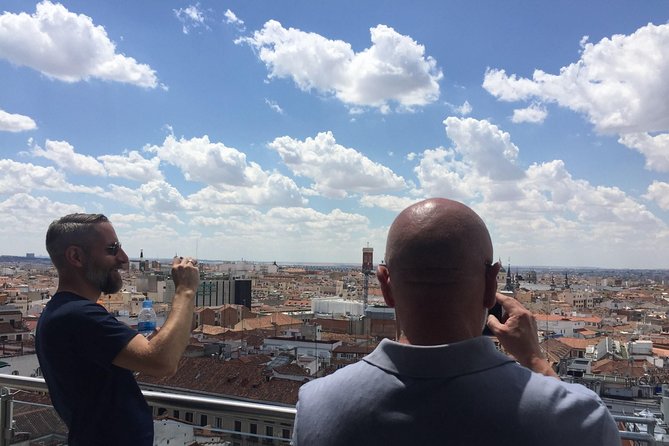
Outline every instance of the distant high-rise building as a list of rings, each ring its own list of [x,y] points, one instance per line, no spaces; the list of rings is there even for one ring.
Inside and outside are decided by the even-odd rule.
[[[207,307],[220,306],[226,304],[232,304],[243,305],[250,309],[251,307],[251,295],[252,283],[250,279],[233,279],[205,279],[201,281],[196,293],[195,304],[196,307]]]
[[[233,279],[234,285],[234,290],[233,303],[238,305],[242,305],[250,309],[251,309],[252,299],[251,301],[252,291],[252,281],[249,279]]]
[[[367,306],[369,289],[369,275],[372,274],[373,268],[373,248],[368,246],[362,248],[362,270],[364,278],[363,279],[363,296],[364,308],[368,307]]]
[[[369,273],[373,271],[373,248],[368,246],[362,248],[362,269],[363,273]]]

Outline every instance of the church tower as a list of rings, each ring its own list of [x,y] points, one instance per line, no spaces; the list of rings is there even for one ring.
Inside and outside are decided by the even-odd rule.
[[[506,278],[506,283],[504,289],[503,287],[503,291],[513,292],[515,289],[512,279],[512,273],[510,264],[509,262],[508,266]]]

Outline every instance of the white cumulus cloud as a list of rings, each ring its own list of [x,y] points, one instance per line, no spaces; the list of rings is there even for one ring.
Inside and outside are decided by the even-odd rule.
[[[483,87],[500,100],[517,101],[535,98],[542,101],[553,102],[586,115],[598,131],[606,133],[627,133],[669,131],[669,83],[665,81],[669,76],[669,24],[656,25],[649,24],[628,35],[614,35],[594,43],[582,42],[582,52],[579,60],[560,69],[559,74],[549,74],[537,68],[530,79],[507,74],[503,69],[491,69],[486,72]]]
[[[537,104],[533,104],[528,107],[521,109],[515,109],[511,118],[512,122],[517,123],[521,123],[525,122],[532,123],[543,123],[548,114],[547,110],[544,106]]]
[[[647,133],[635,133],[629,134],[621,135],[618,142],[630,148],[637,150],[645,156],[645,165],[647,169],[662,172],[669,172],[669,133],[665,133],[652,136]]]
[[[266,64],[270,78],[291,78],[303,91],[316,90],[321,93],[333,95],[354,110],[364,107],[374,107],[385,113],[389,111],[391,104],[398,104],[400,109],[410,109],[437,101],[440,92],[439,81],[443,76],[434,59],[425,55],[425,48],[408,36],[401,35],[388,26],[380,25],[370,29],[372,46],[356,53],[346,41],[328,39],[318,34],[305,32],[294,28],[285,28],[277,21],[269,20],[261,30],[257,31],[250,37],[236,40],[249,44],[257,50],[260,60]]]
[[[22,163],[7,159],[0,159],[0,194],[12,194],[34,190],[50,190],[66,192],[77,192],[93,194],[101,193],[103,188],[97,187],[90,187],[75,185],[68,183],[64,174],[51,166],[47,167],[38,166],[30,163]]]
[[[216,212],[219,208],[233,204],[286,206],[290,205],[299,206],[307,204],[307,200],[303,198],[303,194],[293,180],[277,173],[271,173],[265,177],[263,181],[253,185],[240,187],[236,186],[231,187],[209,186],[204,188],[188,197],[189,202],[199,211]]]
[[[480,179],[477,183],[472,175],[473,170],[470,164],[459,159],[453,149],[438,148],[425,150],[420,156],[419,164],[414,168],[422,193],[428,196],[441,196],[461,200],[474,198],[478,192],[481,182],[488,179]]]
[[[471,118],[464,118],[450,117],[444,120],[447,135],[455,144],[455,150],[464,157],[478,174],[496,180],[511,180],[521,178],[523,173],[516,163],[519,149],[511,140],[509,133],[503,131],[493,124],[485,120],[478,120]]]
[[[385,238],[385,232],[370,228],[368,218],[362,215],[348,212],[338,209],[322,212],[306,207],[281,206],[272,208],[265,212],[246,206],[227,206],[214,216],[210,214],[194,217],[190,222],[196,227],[216,228],[216,236],[210,239],[210,244],[215,245],[223,258],[251,258],[261,260],[306,261],[319,261],[328,262],[335,258],[344,257],[352,251],[357,252],[367,242],[381,246]],[[301,249],[295,250],[296,245]]]
[[[232,11],[228,8],[224,14],[225,18],[225,22],[228,24],[231,24],[235,26],[240,30],[242,31],[245,29],[244,26],[244,21],[238,18],[236,14]]]
[[[189,34],[192,29],[200,27],[208,28],[205,21],[206,19],[204,14],[200,7],[199,3],[194,5],[190,5],[185,8],[174,9],[173,12],[182,25],[182,32],[185,34]]]
[[[92,18],[82,14],[71,13],[63,5],[46,0],[37,4],[35,14],[4,12],[0,17],[0,57],[5,59],[16,65],[30,67],[52,78],[67,82],[75,82],[94,78],[132,84],[148,88],[155,88],[158,84],[155,72],[148,65],[138,63],[134,58],[118,53],[114,42],[110,40],[104,27],[94,24]]]
[[[364,193],[376,193],[402,189],[406,187],[406,183],[402,177],[397,175],[389,168],[371,160],[357,150],[337,144],[332,132],[321,132],[315,137],[300,141],[287,136],[277,138],[268,146],[279,154],[282,160],[296,175],[308,178],[314,182],[312,188],[324,196],[332,198],[345,198],[349,192]]]
[[[91,156],[79,154],[74,151],[74,147],[66,141],[58,141],[46,140],[44,150],[38,146],[34,146],[32,151],[33,155],[51,160],[59,167],[64,170],[77,174],[90,175],[106,176],[106,171],[101,163]]]
[[[50,222],[65,215],[85,211],[82,207],[78,205],[58,202],[45,197],[33,196],[27,193],[22,192],[12,195],[4,201],[0,201],[0,233],[5,234],[13,238],[19,238],[23,237],[28,233],[35,234],[39,234],[41,240]],[[20,227],[20,231],[16,230]]]
[[[274,101],[273,101],[266,99],[265,98],[265,103],[274,111],[280,114],[284,114],[284,110]]]
[[[665,210],[669,210],[669,183],[658,181],[653,181],[653,183],[648,187],[647,192],[644,196],[645,199],[655,202],[661,209]]]
[[[164,178],[159,168],[160,166],[160,159],[156,157],[149,159],[144,158],[138,151],[131,151],[124,155],[103,155],[98,157],[110,177],[117,177],[129,179],[140,182],[146,182],[152,180],[160,180]]]
[[[418,198],[402,197],[382,194],[380,195],[363,195],[359,200],[361,205],[365,207],[376,207],[399,213],[410,205],[421,200]]]
[[[498,201],[507,201],[518,199],[521,194],[518,184],[526,176],[523,170],[517,163],[519,149],[511,140],[510,135],[488,121],[469,118],[448,117],[444,122],[446,133],[455,145],[449,148],[440,147],[426,150],[410,159],[419,158],[418,165],[414,168],[419,184],[413,194],[423,196],[443,196],[455,199],[466,200],[479,199],[483,197],[493,198]]]
[[[228,147],[221,143],[211,142],[208,136],[176,139],[173,135],[168,135],[161,146],[150,146],[144,149],[148,152],[157,154],[158,158],[179,168],[187,180],[211,184],[248,185],[253,184],[258,175],[263,175],[262,169],[255,163],[248,163],[244,153],[236,149]]]
[[[163,180],[152,180],[134,189],[123,186],[114,185],[110,185],[109,190],[102,195],[106,198],[122,202],[130,206],[150,212],[159,212],[170,213],[183,211],[189,209],[190,205],[178,190],[173,186]]]
[[[0,131],[19,132],[37,129],[35,121],[30,117],[19,114],[12,114],[0,109]]]
[[[458,114],[462,116],[466,116],[470,114],[473,110],[472,106],[471,105],[468,101],[465,101],[462,105],[458,106],[453,106],[453,110]]]
[[[248,162],[244,153],[236,149],[228,147],[222,143],[210,141],[208,136],[176,139],[173,135],[168,135],[161,146],[151,146],[144,149],[148,152],[154,153],[161,160],[178,167],[188,180],[203,183],[211,186],[189,197],[207,208],[212,203],[286,204],[301,205],[306,203],[298,187],[293,180],[278,173],[263,170],[261,166],[254,162]]]

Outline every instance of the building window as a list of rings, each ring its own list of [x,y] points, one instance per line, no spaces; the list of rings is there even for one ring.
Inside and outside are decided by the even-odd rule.
[[[191,412],[186,412],[185,415],[185,420],[188,422],[193,422],[193,413]]]
[[[257,424],[255,423],[250,423],[250,428],[249,430],[251,434],[257,434]]]
[[[234,431],[237,432],[241,432],[241,421],[237,420],[235,420],[234,423]],[[241,435],[237,434],[232,434],[233,438],[240,439],[241,437]]]
[[[265,435],[268,437],[273,437],[274,435],[273,426],[266,426],[265,431]],[[263,443],[268,444],[273,444],[273,441],[269,438],[267,438],[263,440]]]
[[[220,417],[216,417],[215,420],[215,428],[220,429],[222,429],[222,418]]]
[[[283,428],[285,429],[282,429],[282,438],[286,439],[290,439],[290,431],[291,430]]]
[[[202,426],[206,426],[207,424],[208,418],[207,420],[207,415],[201,415],[200,420],[200,425]]]
[[[173,417],[177,419],[180,419],[180,414],[179,410],[174,410],[173,413]]]

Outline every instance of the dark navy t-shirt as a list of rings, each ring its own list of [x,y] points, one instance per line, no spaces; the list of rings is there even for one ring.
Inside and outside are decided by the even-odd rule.
[[[112,361],[137,333],[107,312],[105,308],[82,297],[68,292],[60,292],[53,296],[45,308],[38,322],[36,334],[36,350],[42,373],[46,381],[54,407],[69,428],[69,445],[153,445],[153,425],[152,414],[137,384],[131,371],[113,365]]]

